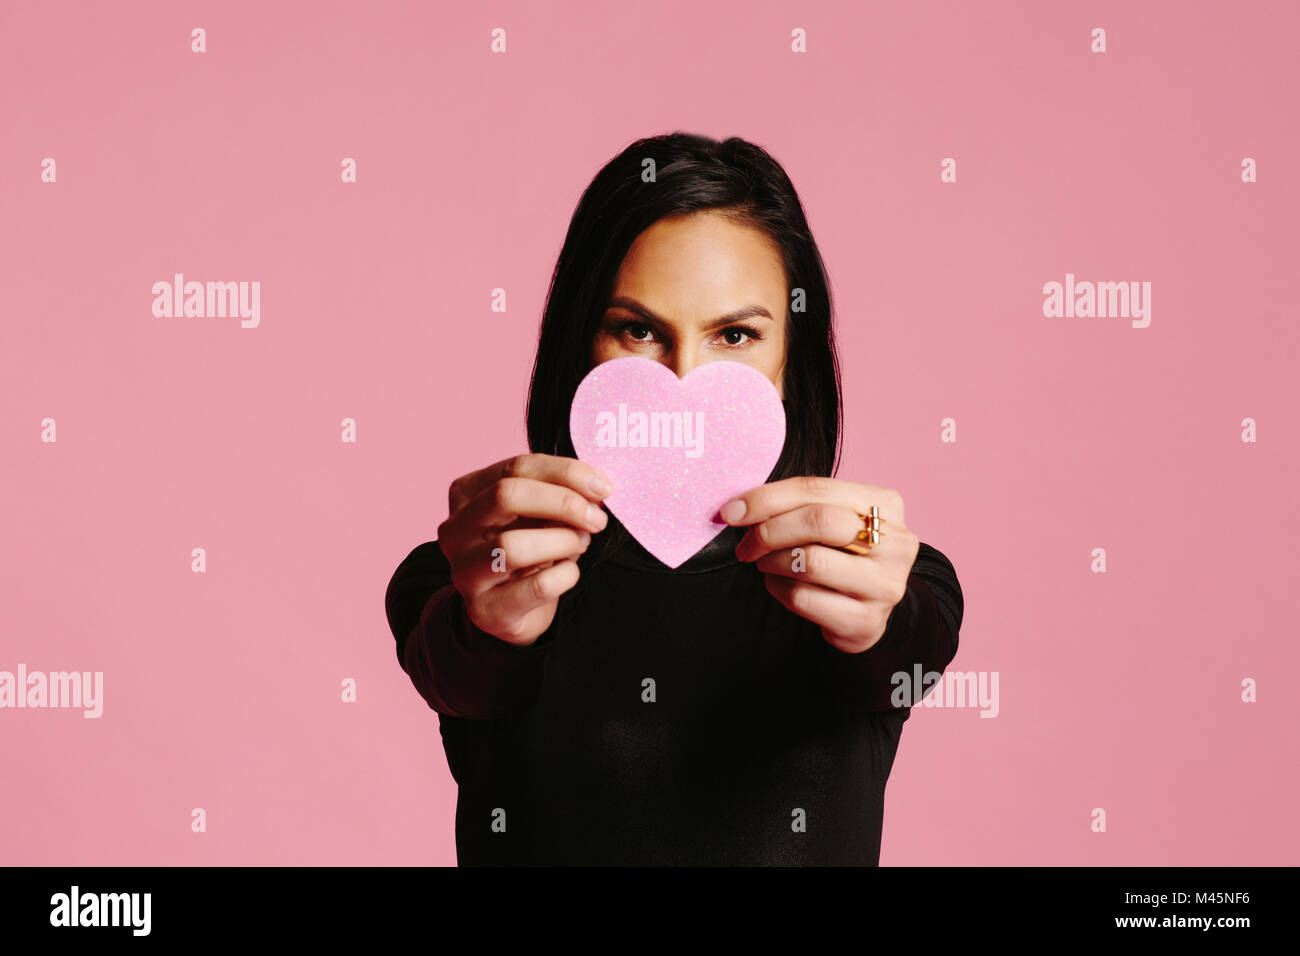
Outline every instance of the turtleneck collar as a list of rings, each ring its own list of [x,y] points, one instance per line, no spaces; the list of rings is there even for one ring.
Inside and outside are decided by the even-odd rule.
[[[675,569],[669,568],[651,554],[632,536],[615,516],[607,510],[609,522],[605,530],[595,537],[589,553],[596,552],[593,559],[621,567],[668,574],[703,572],[741,563],[733,550],[748,529],[742,526],[725,528],[698,552]]]

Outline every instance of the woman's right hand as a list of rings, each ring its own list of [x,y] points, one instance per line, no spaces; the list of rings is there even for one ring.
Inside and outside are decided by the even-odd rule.
[[[438,542],[452,569],[452,582],[462,596],[470,621],[478,628],[512,645],[530,645],[550,626],[555,614],[559,596],[574,586],[580,578],[576,559],[590,544],[590,535],[604,529],[609,518],[598,505],[613,490],[608,476],[578,459],[535,453],[512,457],[456,479],[449,488],[449,517],[438,528]]]

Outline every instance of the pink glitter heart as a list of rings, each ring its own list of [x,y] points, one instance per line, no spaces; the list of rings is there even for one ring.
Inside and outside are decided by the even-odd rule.
[[[661,363],[638,357],[625,357],[603,362],[590,371],[577,388],[571,407],[570,435],[578,457],[607,473],[615,486],[605,504],[644,548],[669,568],[677,568],[728,526],[716,519],[720,508],[737,495],[765,482],[783,449],[786,425],[784,409],[777,390],[764,375],[746,364],[719,360],[698,366],[681,379]]]

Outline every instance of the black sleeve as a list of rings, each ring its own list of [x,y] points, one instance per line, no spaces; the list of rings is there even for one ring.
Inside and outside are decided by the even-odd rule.
[[[395,641],[398,661],[430,708],[441,714],[469,719],[499,719],[518,715],[535,701],[540,684],[545,657],[554,639],[554,626],[528,646],[514,646],[480,630],[469,621],[461,595],[452,584],[450,567],[436,540],[419,545],[398,565],[385,594],[386,616]]]
[[[942,674],[957,652],[959,631],[964,609],[963,595],[953,566],[946,556],[922,541],[903,598],[893,610],[884,633],[878,642],[867,650],[856,654],[845,653],[826,643],[831,653],[830,673],[837,697],[854,711],[899,710],[892,698],[896,687],[893,677],[898,671],[913,675],[915,665],[920,664],[922,674],[933,672]]]

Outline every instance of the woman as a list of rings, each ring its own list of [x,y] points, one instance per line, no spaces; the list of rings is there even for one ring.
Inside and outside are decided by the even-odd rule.
[[[885,785],[912,699],[897,701],[893,674],[944,670],[955,655],[964,602],[951,562],[908,530],[897,491],[836,478],[842,409],[828,283],[794,187],[777,162],[752,143],[675,134],[636,141],[600,170],[578,204],[555,269],[542,323],[526,415],[530,452],[466,474],[451,483],[448,520],[397,567],[385,604],[401,665],[439,719],[445,754],[459,789],[455,840],[459,864],[878,864]],[[609,477],[575,458],[567,427],[575,387],[595,364],[628,354],[660,361],[682,377],[698,363],[722,359],[750,364],[774,382],[787,411],[787,443],[766,484],[742,494],[719,513],[729,527],[675,571],[655,560],[599,505],[611,491]]]

